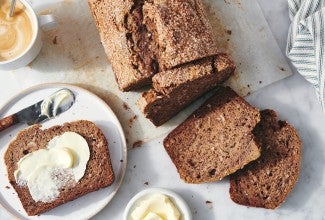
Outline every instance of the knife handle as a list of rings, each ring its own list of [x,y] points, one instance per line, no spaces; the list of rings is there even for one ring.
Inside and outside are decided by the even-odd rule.
[[[8,116],[2,119],[0,119],[0,132],[13,125],[19,122],[18,121],[18,120],[15,114]]]

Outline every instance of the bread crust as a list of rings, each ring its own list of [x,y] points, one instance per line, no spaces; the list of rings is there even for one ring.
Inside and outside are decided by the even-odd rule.
[[[145,2],[144,9],[145,19],[150,19],[154,23],[158,38],[157,39],[160,50],[159,53],[159,63],[162,70],[170,69],[176,66],[210,56],[215,55],[218,51],[212,32],[212,28],[207,18],[207,17],[202,0],[153,0]]]
[[[232,175],[230,179],[230,188],[229,190],[231,199],[235,202],[242,205],[274,209],[280,206],[294,186],[298,179],[300,167],[301,155],[301,150],[302,144],[298,134],[293,126],[284,121],[279,121],[275,111],[271,110],[263,110],[261,113],[261,120],[254,130],[254,134],[261,148],[261,157],[249,164],[241,170]]]
[[[107,140],[101,130],[92,122],[84,120],[66,123],[61,126],[54,126],[48,129],[42,130],[41,125],[39,124],[31,126],[19,132],[14,140],[9,145],[4,156],[4,160],[7,168],[8,178],[10,183],[16,191],[21,202],[28,215],[38,215],[44,212],[60,205],[78,198],[83,195],[97,190],[112,184],[114,180],[114,174],[110,159]],[[49,141],[56,136],[60,135],[68,131],[75,132],[84,137],[88,144],[90,152],[90,157],[87,163],[85,174],[79,182],[74,186],[61,189],[59,197],[51,203],[35,202],[31,196],[27,187],[22,187],[17,184],[14,175],[14,171],[18,168],[17,163],[22,157],[29,153],[37,150],[46,148]]]

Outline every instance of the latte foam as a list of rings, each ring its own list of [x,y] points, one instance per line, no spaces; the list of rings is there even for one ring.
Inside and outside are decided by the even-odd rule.
[[[0,2],[0,61],[6,61],[11,60],[17,57],[25,51],[32,42],[33,34],[33,29],[31,20],[28,14],[27,10],[24,5],[22,5],[18,0],[16,4],[14,16],[12,17],[9,16],[10,6],[11,0],[5,0]]]

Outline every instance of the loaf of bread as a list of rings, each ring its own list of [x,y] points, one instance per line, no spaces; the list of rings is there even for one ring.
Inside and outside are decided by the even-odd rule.
[[[110,61],[120,89],[126,91],[137,89],[151,83],[152,76],[157,73],[187,63],[216,54],[217,50],[214,40],[211,27],[206,17],[203,5],[202,0],[155,0],[151,1],[143,0],[88,0],[95,21],[100,34],[101,40]]]
[[[206,92],[214,88],[217,84],[221,84],[231,76],[235,69],[234,63],[227,54],[220,53],[216,56],[207,58],[170,70],[158,73],[152,78],[153,84],[153,89],[143,93],[137,104],[146,117],[151,120],[154,125],[159,126],[169,120],[184,108]]]
[[[109,154],[107,141],[101,130],[93,123],[89,121],[81,120],[76,122],[66,123],[61,126],[55,126],[48,129],[42,130],[41,125],[34,125],[26,129],[21,131],[11,143],[5,153],[4,160],[7,167],[8,177],[11,184],[16,191],[21,202],[28,215],[38,215],[48,210],[77,198],[81,196],[112,184],[114,180],[114,175]],[[15,179],[14,172],[18,166],[18,161],[27,154],[37,150],[46,148],[48,143],[51,139],[68,131],[78,133],[87,141],[90,152],[90,157],[88,161],[84,175],[74,187],[65,187],[60,190],[59,197],[53,201],[48,203],[42,202],[35,202],[30,194],[29,189],[18,184]]]
[[[260,158],[252,162],[231,176],[230,181],[230,196],[233,201],[239,204],[248,206],[261,207],[273,209],[279,206],[285,199],[296,183],[299,175],[301,156],[301,141],[294,127],[283,121],[279,121],[275,112],[271,110],[265,110],[261,112],[261,121],[256,127],[253,132],[256,137],[257,142],[261,148],[261,154]]]
[[[252,131],[260,119],[259,111],[253,107],[228,87],[219,87],[215,95],[204,103],[204,104],[165,138],[163,143],[166,150],[172,161],[175,165],[181,178],[188,183],[197,183],[217,181],[241,168],[250,162],[256,159],[260,156],[260,151],[254,139]]]

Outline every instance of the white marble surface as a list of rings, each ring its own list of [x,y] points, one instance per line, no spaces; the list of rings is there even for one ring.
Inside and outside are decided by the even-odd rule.
[[[297,73],[291,77],[265,88],[251,95],[248,99],[251,103],[261,108],[271,108],[277,110],[281,119],[284,119],[295,125],[303,141],[303,153],[300,177],[298,182],[284,204],[276,211],[246,207],[237,205],[231,201],[228,194],[229,186],[228,179],[213,184],[191,185],[185,184],[180,180],[175,169],[163,148],[160,139],[149,143],[140,148],[129,151],[128,166],[124,181],[117,195],[107,207],[94,218],[99,220],[110,219],[122,219],[122,212],[130,198],[140,190],[150,187],[165,187],[175,191],[184,197],[191,208],[195,219],[203,220],[222,219],[308,219],[325,220],[325,171],[324,167],[325,159],[325,118],[316,99],[313,88]],[[286,37],[289,21],[287,14],[286,0],[259,0],[261,6],[275,36],[283,52],[285,51]],[[0,76],[0,105],[8,97],[20,90],[19,85],[15,84],[15,80],[10,76]],[[0,209],[0,219],[10,219],[6,213]],[[206,205],[206,200],[213,201],[212,205]],[[148,181],[148,185],[143,184]]]

